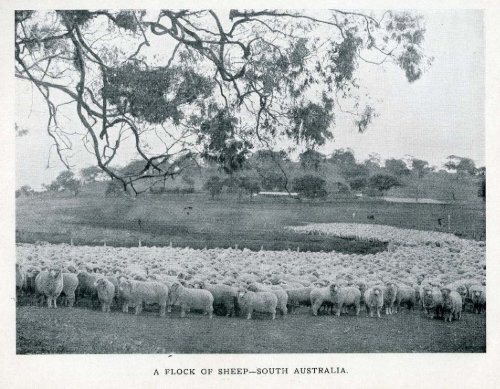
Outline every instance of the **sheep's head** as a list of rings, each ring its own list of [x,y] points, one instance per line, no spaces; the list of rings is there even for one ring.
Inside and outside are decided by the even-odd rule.
[[[481,300],[483,292],[479,290],[474,290],[472,296],[472,298],[473,302],[477,302]]]
[[[449,288],[442,288],[441,291],[442,294],[444,298],[450,297],[449,296],[451,292],[451,289]]]
[[[250,283],[248,286],[248,290],[250,291],[257,292],[258,287],[257,286],[255,283]]]
[[[240,300],[244,300],[245,299],[248,292],[248,290],[240,288],[238,291],[238,297]]]
[[[382,294],[382,290],[378,287],[375,287],[373,290],[373,294],[376,296],[378,296]]]
[[[107,283],[105,279],[104,278],[101,278],[97,279],[94,285],[96,287],[101,290],[102,290],[106,289]]]
[[[62,269],[58,267],[52,267],[50,268],[49,269],[49,274],[53,279],[57,279],[61,277],[62,277]]]
[[[338,292],[339,286],[335,283],[331,283],[329,287],[331,293],[334,294]]]
[[[119,282],[119,288],[120,292],[127,294],[131,292],[132,285],[131,281],[128,280],[124,278],[121,278]]]

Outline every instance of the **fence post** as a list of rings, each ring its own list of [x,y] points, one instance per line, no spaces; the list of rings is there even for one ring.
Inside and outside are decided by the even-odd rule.
[[[70,245],[73,246],[73,239],[71,236],[70,241]]]
[[[141,241],[139,238],[139,242],[138,247],[141,247]]]
[[[448,230],[451,231],[451,216],[452,215],[448,214]]]
[[[235,250],[238,250],[238,244],[235,244]]]
[[[297,246],[297,252],[300,252],[300,248],[301,247]]]

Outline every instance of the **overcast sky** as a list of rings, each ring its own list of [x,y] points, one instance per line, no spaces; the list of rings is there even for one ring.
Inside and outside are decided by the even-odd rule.
[[[435,58],[431,68],[416,82],[409,84],[402,71],[392,66],[361,65],[358,76],[359,82],[373,98],[378,116],[364,134],[359,134],[349,117],[337,115],[334,140],[319,150],[327,154],[338,148],[352,148],[358,160],[363,160],[371,153],[378,153],[385,159],[393,157],[400,158],[409,155],[429,161],[433,165],[441,167],[447,156],[452,154],[472,158],[478,167],[485,164],[484,123],[484,57],[483,16],[481,11],[460,10],[449,12],[421,12],[426,19],[425,53]],[[45,129],[47,118],[46,107],[37,92],[26,82],[16,81],[16,122],[29,131],[28,135],[16,139],[16,187],[27,184],[39,189],[42,183],[51,182],[64,167],[57,159],[53,149],[48,168],[49,152],[52,143]],[[92,157],[81,147],[76,149],[71,162],[76,170],[92,164]]]

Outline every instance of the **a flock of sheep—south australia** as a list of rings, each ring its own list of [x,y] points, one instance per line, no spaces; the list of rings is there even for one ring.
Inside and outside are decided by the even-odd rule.
[[[402,229],[387,226],[337,223],[289,227],[295,231],[310,234],[322,234],[388,241],[388,249],[374,254],[363,255],[332,252],[259,251],[224,249],[196,249],[165,247],[142,247],[130,248],[41,244],[17,244],[16,285],[18,294],[32,303],[55,308],[59,306],[73,306],[77,302],[97,309],[99,305],[103,312],[110,312],[112,307],[127,313],[132,306],[138,315],[146,304],[155,304],[151,309],[158,309],[159,316],[178,314],[179,307],[181,317],[207,315],[239,316],[251,319],[254,313],[267,314],[274,320],[277,313],[283,316],[301,306],[309,306],[311,314],[359,315],[362,309],[363,315],[376,316],[395,314],[404,307],[421,310],[423,314],[448,321],[459,320],[463,312],[484,313],[486,306],[486,283],[485,242],[461,239],[448,233]]]

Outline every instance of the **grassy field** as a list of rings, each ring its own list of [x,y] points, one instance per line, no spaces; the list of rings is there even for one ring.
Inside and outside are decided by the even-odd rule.
[[[232,199],[210,200],[206,195],[184,195],[146,196],[135,200],[98,197],[60,198],[40,197],[31,199],[19,198],[16,204],[17,242],[32,243],[38,241],[45,241],[53,243],[69,243],[72,238],[75,244],[126,246],[137,246],[140,239],[143,245],[165,246],[171,243],[175,246],[196,248],[235,247],[257,250],[262,248],[270,250],[297,249],[315,251],[336,251],[352,253],[373,253],[386,248],[385,242],[370,242],[332,237],[304,235],[284,230],[285,226],[316,222],[343,222],[372,223],[427,230],[449,231],[464,237],[485,239],[485,208],[483,202],[446,204],[411,204],[387,203],[383,201],[349,200],[330,202],[308,202],[247,199]],[[451,222],[451,229],[447,224],[449,214]],[[438,219],[442,219],[443,226],[438,226]],[[366,218],[373,214],[372,221]]]
[[[368,319],[363,310],[360,316],[311,316],[307,308],[303,308],[283,319],[279,317],[274,321],[264,315],[251,319],[216,317],[211,320],[201,314],[191,313],[185,318],[179,318],[179,312],[174,311],[162,319],[152,312],[144,312],[138,316],[116,312],[105,314],[99,311],[81,308],[65,308],[51,309],[32,306],[17,307],[17,354],[81,353],[167,353],[300,353],[435,352],[486,352],[486,316],[464,313],[462,320],[450,323],[426,317],[420,312],[411,312],[405,309],[396,315]]]

